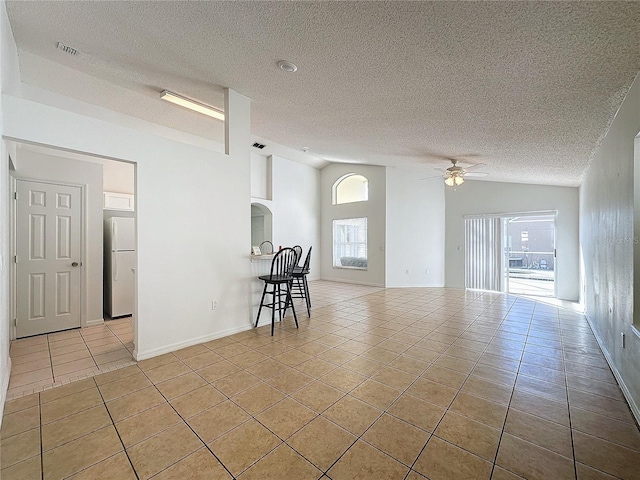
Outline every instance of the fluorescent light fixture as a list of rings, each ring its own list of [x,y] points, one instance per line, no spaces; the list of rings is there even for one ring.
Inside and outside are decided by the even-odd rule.
[[[160,98],[164,100],[214,118],[224,121],[225,117],[224,112],[218,109],[190,99],[164,89],[161,94]]]

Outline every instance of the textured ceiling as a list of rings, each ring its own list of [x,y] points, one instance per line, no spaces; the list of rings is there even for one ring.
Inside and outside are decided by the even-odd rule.
[[[222,105],[221,87],[230,87],[252,99],[252,135],[299,150],[309,146],[311,155],[326,160],[397,166],[414,169],[424,176],[433,175],[433,168],[449,166],[441,157],[460,157],[486,164],[481,170],[490,173],[486,180],[578,185],[598,144],[640,67],[640,3],[634,2],[74,2],[7,1],[7,8],[19,51],[23,82],[215,140],[222,134],[220,124],[159,101],[158,91],[169,89],[214,105]],[[288,75],[275,67],[281,58],[298,64],[298,72]],[[82,52],[77,58],[69,56],[54,48],[59,40]],[[72,70],[84,72],[83,76],[69,75]],[[101,79],[87,82],[88,75]]]

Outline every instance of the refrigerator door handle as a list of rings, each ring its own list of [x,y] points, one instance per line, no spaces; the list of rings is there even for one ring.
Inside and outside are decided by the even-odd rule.
[[[112,239],[113,240],[112,251],[117,251],[118,249],[117,243],[118,245],[117,239],[118,235],[117,234],[117,222],[113,222],[112,227],[113,236]]]

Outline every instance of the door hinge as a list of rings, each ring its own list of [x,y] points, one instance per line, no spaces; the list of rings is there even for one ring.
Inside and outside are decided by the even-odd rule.
[[[554,249],[554,258],[558,257],[557,256],[557,251],[558,250]]]
[[[15,257],[14,255],[14,263],[16,263],[17,265],[18,259],[17,254]]]
[[[14,192],[14,198],[16,201],[18,197],[18,193],[16,192]]]
[[[15,318],[14,321],[14,327],[17,327],[17,318]]]

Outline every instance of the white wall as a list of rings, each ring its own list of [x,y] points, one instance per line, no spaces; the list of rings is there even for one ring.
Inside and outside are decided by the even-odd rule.
[[[252,198],[266,200],[272,200],[272,156],[265,156],[252,153],[251,156],[251,194]]]
[[[6,124],[5,135],[19,140],[134,162],[137,166],[138,267],[137,341],[136,352],[140,359],[251,327],[251,286],[247,244],[250,237],[250,167],[249,141],[250,104],[248,98],[231,91],[226,108],[229,123],[229,155],[149,133],[158,130],[152,125],[145,127],[146,122],[128,118],[118,121],[120,115],[110,112],[108,121],[10,96],[3,98]],[[210,302],[218,299],[219,307],[213,312]],[[83,106],[76,101],[70,101],[75,110]],[[87,111],[99,114],[99,110],[87,107]],[[173,137],[189,138],[177,134]]]
[[[271,212],[272,224],[271,233],[267,230],[265,234],[272,242],[276,251],[279,246],[288,247],[299,245],[303,248],[303,260],[309,248],[313,246],[309,281],[320,277],[320,264],[319,185],[320,173],[316,168],[273,155],[268,157],[251,153],[251,170],[252,202],[266,206]],[[264,285],[257,277],[268,274],[271,263],[270,259],[259,260],[250,262],[253,279],[252,286],[252,299],[254,323]],[[261,315],[261,324],[270,322],[271,310],[263,309]],[[244,243],[247,249],[247,257],[250,250],[249,237]],[[305,316],[306,312],[299,309],[296,314]],[[286,148],[280,148],[286,152]]]
[[[321,206],[321,278],[329,280],[380,286],[385,286],[386,212],[386,167],[349,164],[331,164],[321,170],[320,192]],[[368,241],[368,270],[334,268],[332,264],[332,232],[334,219],[352,218],[367,217]],[[332,205],[332,188],[337,179],[349,173],[355,173],[365,176],[369,181],[369,200],[365,202],[359,202],[337,205]]]
[[[445,210],[444,185],[441,178],[422,180],[413,172],[394,168],[386,168],[386,287],[442,287],[444,283]]]
[[[593,159],[590,168],[580,188],[580,238],[585,269],[584,274],[586,286],[585,304],[587,316],[609,362],[637,418],[640,422],[640,335],[632,327],[634,315],[638,323],[640,308],[634,312],[634,256],[637,269],[640,265],[640,250],[638,246],[638,229],[640,225],[640,160],[634,165],[634,139],[640,130],[640,81],[637,77]],[[634,167],[635,171],[636,207],[636,232],[634,237]],[[622,347],[622,332],[626,337],[626,348]],[[635,289],[639,289],[640,285],[636,283]],[[640,141],[635,143],[640,149]]]
[[[15,159],[15,146],[2,139],[0,151],[0,424],[2,420],[5,399],[9,381],[11,365],[9,354],[10,322],[10,270],[9,266],[10,250],[10,203],[9,154]],[[2,93],[20,94],[20,84],[17,51],[10,24],[7,16],[5,1],[0,1],[0,84]],[[0,98],[0,135],[4,135],[6,126],[4,102]]]
[[[307,254],[308,248],[313,245],[310,280],[319,278],[320,274],[320,189],[320,170],[277,156],[266,157],[252,154],[252,185],[259,185],[258,190],[252,192],[252,200],[266,206],[272,213],[272,242],[276,250],[280,247],[299,245],[303,248],[303,256]],[[271,201],[256,196],[266,190],[270,192]],[[250,237],[245,242],[248,254],[250,251]]]
[[[133,164],[124,162],[105,160],[103,164],[103,190],[106,192],[111,192],[128,194],[132,195],[135,194],[135,168]]]
[[[320,241],[319,214],[319,185],[320,173],[317,169],[284,159],[273,155],[272,160],[273,186],[273,205],[275,209],[271,209],[273,216],[273,237],[272,241],[276,247],[280,245],[287,246],[301,245],[303,249],[303,255],[306,255],[309,246],[313,246],[315,251],[312,256],[311,272],[308,279],[313,279],[319,277],[319,245]]]
[[[464,288],[464,215],[480,214],[521,213],[532,211],[557,211],[556,232],[556,247],[557,251],[556,274],[557,281],[556,286],[558,298],[576,302],[579,298],[579,267],[578,188],[477,181],[468,181],[455,189],[449,187],[445,189],[446,211],[445,236],[446,240],[445,255],[445,283],[447,287]]]
[[[81,308],[82,326],[103,322],[103,232],[102,165],[32,152],[26,149],[18,149],[17,158],[16,178],[34,180],[45,180],[84,186],[84,201],[86,208],[83,212],[84,248],[82,279],[83,288],[85,292],[84,301]]]
[[[149,134],[215,151],[221,153],[225,152],[225,143],[219,132],[221,128],[216,125],[213,131],[212,139],[199,136],[174,129],[111,110],[107,107],[96,105],[30,84],[22,83],[20,96],[27,100],[70,111],[136,130],[142,130]],[[48,75],[56,75],[64,70],[64,76],[74,79],[68,82],[73,85],[87,85],[97,81],[100,89],[108,89],[113,93],[130,98],[130,103],[135,106],[133,114],[139,108],[140,102],[146,103],[147,97],[104,80],[100,79],[63,65],[35,55],[25,51],[21,51],[21,57],[32,57],[29,67],[33,69],[36,61],[41,74]],[[162,115],[171,115],[187,124],[193,122],[193,113],[186,109],[173,110],[174,106],[165,101],[161,103],[168,108],[171,113],[166,112]],[[209,128],[216,120],[206,118],[204,120]],[[89,91],[99,87],[94,85]],[[176,158],[176,166],[180,163]]]
[[[30,83],[22,85],[23,98],[69,110],[80,108],[88,111],[90,116],[103,118],[108,121],[114,121],[124,126],[135,127],[140,118],[144,118],[151,133],[178,140],[188,132],[198,132],[191,135],[191,144],[202,145],[209,139],[215,140],[220,147],[219,151],[224,152],[224,127],[222,122],[205,117],[183,108],[177,109],[168,102],[159,101],[159,92],[163,86],[154,81],[144,87],[128,86],[128,88],[110,81],[108,70],[102,70],[103,76],[97,76],[80,72],[71,66],[73,62],[68,65],[40,56],[23,48],[20,52],[20,68]],[[222,98],[222,90],[207,97],[207,102],[220,105]],[[170,118],[184,130],[180,131],[163,125],[164,121]],[[49,85],[52,78],[58,79],[55,83],[56,94],[52,95]],[[81,58],[85,61],[96,61],[90,54]],[[55,48],[53,41],[50,48]],[[110,95],[103,95],[106,90]],[[113,97],[120,100],[114,102]]]

